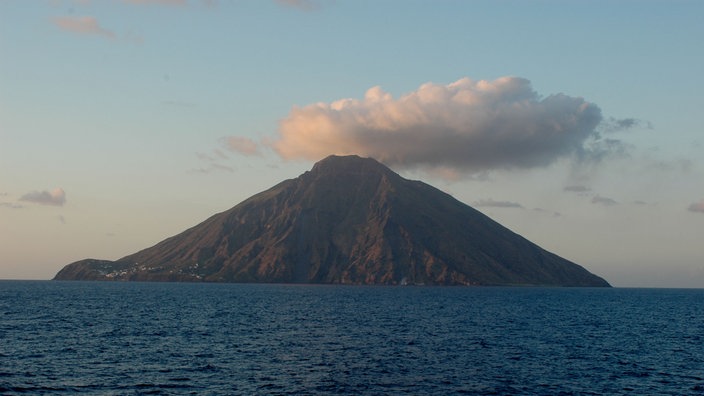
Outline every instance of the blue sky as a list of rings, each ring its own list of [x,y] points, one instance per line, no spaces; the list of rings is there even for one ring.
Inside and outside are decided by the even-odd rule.
[[[704,183],[702,105],[704,54],[700,49],[704,3],[696,1],[279,1],[77,0],[15,1],[0,1],[0,279],[49,279],[66,263],[87,257],[117,259],[167,238],[285,179],[296,177],[326,155],[355,153],[378,158],[406,177],[419,179],[448,192],[534,242],[601,275],[617,286],[704,287]]]

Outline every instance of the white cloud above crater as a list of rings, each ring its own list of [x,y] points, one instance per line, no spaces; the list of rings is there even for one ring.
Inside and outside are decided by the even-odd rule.
[[[598,106],[581,98],[558,94],[542,97],[534,91],[529,80],[516,77],[504,77],[493,81],[462,79],[446,85],[430,83],[423,84],[416,90],[396,99],[378,86],[370,88],[362,99],[343,99],[328,103],[317,103],[302,107],[294,107],[280,123],[279,136],[269,144],[283,159],[299,159],[318,160],[330,154],[353,154],[372,157],[392,166],[408,167],[447,168],[473,173],[496,169],[545,167],[560,158],[573,155],[581,158],[603,156],[602,152],[592,153],[590,148],[601,138],[595,129],[603,119]]]

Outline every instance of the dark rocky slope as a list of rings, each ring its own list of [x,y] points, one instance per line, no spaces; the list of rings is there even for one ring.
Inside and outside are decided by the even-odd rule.
[[[56,275],[56,280],[108,280],[321,283],[367,284],[514,285],[591,286],[609,286],[607,282],[578,265],[546,251],[467,205],[422,182],[406,180],[375,160],[351,156],[331,156],[315,164],[312,170],[295,179],[287,180],[246,200],[229,210],[215,215],[198,225],[146,249],[116,261],[88,259],[69,264]]]

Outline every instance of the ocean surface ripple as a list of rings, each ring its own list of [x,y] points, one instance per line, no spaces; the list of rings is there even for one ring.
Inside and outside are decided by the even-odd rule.
[[[0,281],[0,395],[39,394],[121,395],[126,394],[180,395],[185,394],[212,395],[235,394],[298,395],[401,394],[424,395],[551,395],[656,394],[667,395],[704,394],[704,290],[650,289],[495,288],[439,287],[369,287],[341,286],[23,281]]]

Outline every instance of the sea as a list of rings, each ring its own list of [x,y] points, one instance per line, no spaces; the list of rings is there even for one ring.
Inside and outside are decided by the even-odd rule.
[[[704,395],[704,289],[565,288],[283,285],[183,283],[0,281],[0,395],[84,394],[89,395],[572,395]]]

